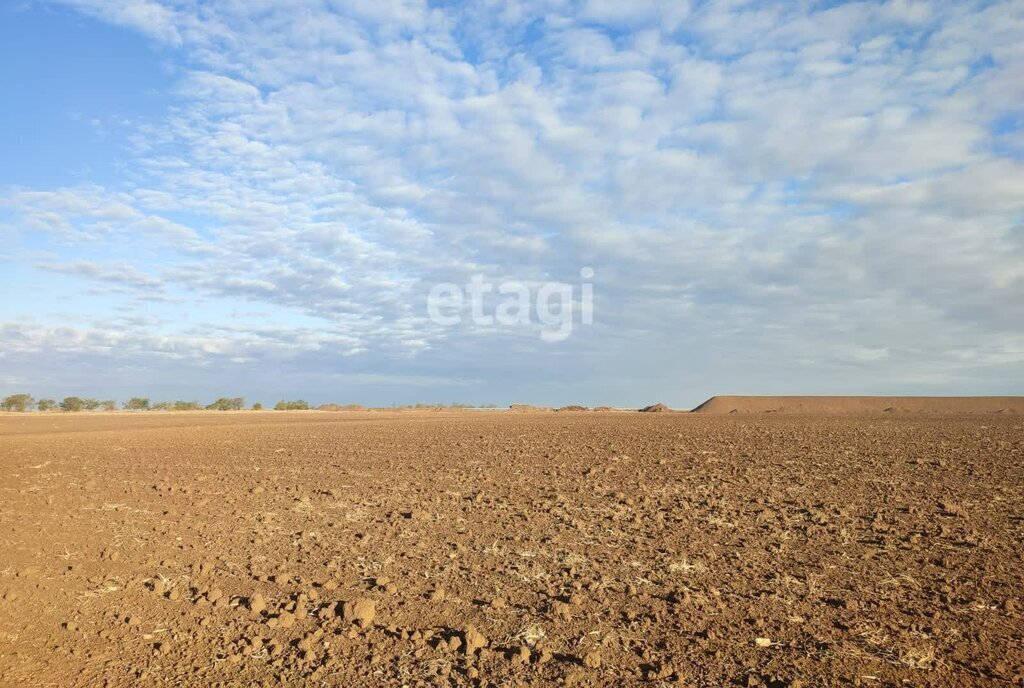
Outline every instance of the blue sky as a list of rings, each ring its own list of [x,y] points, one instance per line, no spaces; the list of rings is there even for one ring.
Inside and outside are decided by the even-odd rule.
[[[1021,394],[1024,367],[1024,5],[1018,2],[812,2],[541,0],[499,3],[431,3],[412,0],[263,2],[172,0],[13,1],[0,6],[0,368],[0,393],[201,399],[231,394],[270,403],[282,397],[375,404],[436,402],[642,405],[659,401],[686,407],[716,393]],[[439,325],[428,317],[427,296],[438,283],[466,284],[476,274],[491,283],[572,284],[575,327],[562,342],[541,339],[544,323],[480,324]],[[582,267],[593,267],[594,324],[580,323]]]

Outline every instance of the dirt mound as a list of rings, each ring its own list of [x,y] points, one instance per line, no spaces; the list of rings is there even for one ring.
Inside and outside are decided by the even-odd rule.
[[[593,409],[594,412],[612,412],[616,410],[616,409],[610,406],[598,406]]]
[[[588,407],[577,405],[569,405],[558,408],[557,411],[562,412],[572,412],[589,411]]]
[[[929,414],[964,414],[1013,413],[1024,412],[1024,397],[918,397],[854,396],[715,396],[693,409],[693,413],[714,414],[741,413],[828,414],[890,413]]]
[[[671,412],[671,409],[662,403],[658,403],[653,405],[648,406],[638,410],[643,413],[658,413]]]

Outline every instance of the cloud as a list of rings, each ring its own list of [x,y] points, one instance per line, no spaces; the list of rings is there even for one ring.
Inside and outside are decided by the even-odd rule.
[[[78,10],[106,21],[134,29],[163,43],[179,45],[183,42],[177,24],[179,20],[174,9],[153,0],[121,0],[114,2],[107,0],[64,0],[64,4],[69,4]]]
[[[277,328],[304,322],[297,366],[324,365],[312,352],[338,350],[351,374],[374,375],[400,361],[407,379],[454,378],[461,362],[482,385],[513,389],[557,376],[570,388],[597,395],[602,382],[637,401],[677,383],[680,403],[760,377],[764,356],[775,360],[763,391],[806,391],[828,376],[834,386],[857,390],[869,371],[911,389],[994,389],[1024,362],[1014,331],[1024,330],[1021,218],[1024,169],[1019,153],[1024,11],[1016,2],[866,2],[814,7],[799,3],[541,2],[442,7],[422,2],[168,3],[74,0],[74,9],[148,35],[173,51],[180,72],[173,108],[133,129],[131,172],[120,184],[6,190],[0,201],[0,227],[33,239],[58,256],[35,263],[91,280],[157,292],[155,280],[185,302],[162,306],[219,316],[229,308],[267,307]],[[491,279],[576,281],[583,264],[597,268],[598,322],[555,349],[514,333],[437,328],[425,318],[424,298],[431,285],[482,274]],[[195,351],[195,357],[228,355],[247,360],[278,353],[262,334],[243,347],[241,337],[146,339],[143,327],[134,352]],[[609,374],[588,387],[571,380],[581,370],[561,364],[569,354],[634,373],[636,392]],[[537,360],[561,361],[554,374]],[[689,362],[704,360],[696,380]]]
[[[144,212],[130,193],[110,191],[98,185],[87,184],[79,187],[48,190],[9,189],[0,199],[0,211],[5,211],[28,231],[48,233],[57,241],[68,243],[87,243],[114,239],[120,241],[137,237],[145,237],[158,244],[171,245],[182,250],[202,252],[206,249],[198,232],[191,228],[158,215]],[[8,221],[9,228],[19,229]]]
[[[161,280],[145,275],[128,264],[112,265],[100,265],[93,262],[79,260],[71,263],[40,263],[36,266],[43,270],[78,276],[88,279],[146,290],[160,289],[162,285]]]

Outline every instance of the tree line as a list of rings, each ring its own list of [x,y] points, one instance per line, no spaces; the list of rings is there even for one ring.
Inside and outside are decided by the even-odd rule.
[[[0,411],[19,412],[27,412],[34,409],[43,412],[58,411],[71,412],[94,411],[116,411],[119,403],[115,400],[100,400],[75,396],[65,397],[62,401],[46,398],[36,399],[31,395],[24,392],[7,396],[0,401]],[[226,411],[246,409],[244,397],[222,397],[204,406],[198,402],[181,400],[152,402],[150,398],[133,397],[124,402],[121,408],[126,411],[184,411],[205,410]],[[302,399],[289,401],[281,400],[275,404],[274,410],[309,410],[312,406]],[[251,405],[251,410],[263,410],[263,405],[257,402]]]

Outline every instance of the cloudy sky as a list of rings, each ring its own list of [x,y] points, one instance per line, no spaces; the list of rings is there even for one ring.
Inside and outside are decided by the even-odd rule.
[[[436,402],[640,405],[660,401],[685,408],[714,393],[975,394],[1024,392],[1024,2],[1008,1],[521,0],[454,3],[405,0],[71,0],[40,2],[9,0],[0,14],[0,393],[200,399],[236,394],[267,403],[282,398],[378,404]],[[474,322],[468,300],[455,326],[430,320],[426,295],[439,283],[465,284],[476,275],[493,284],[516,280],[535,296],[546,282],[573,286],[573,331],[561,341],[545,341],[536,308],[517,324]],[[592,267],[593,324],[582,323],[582,268]]]

